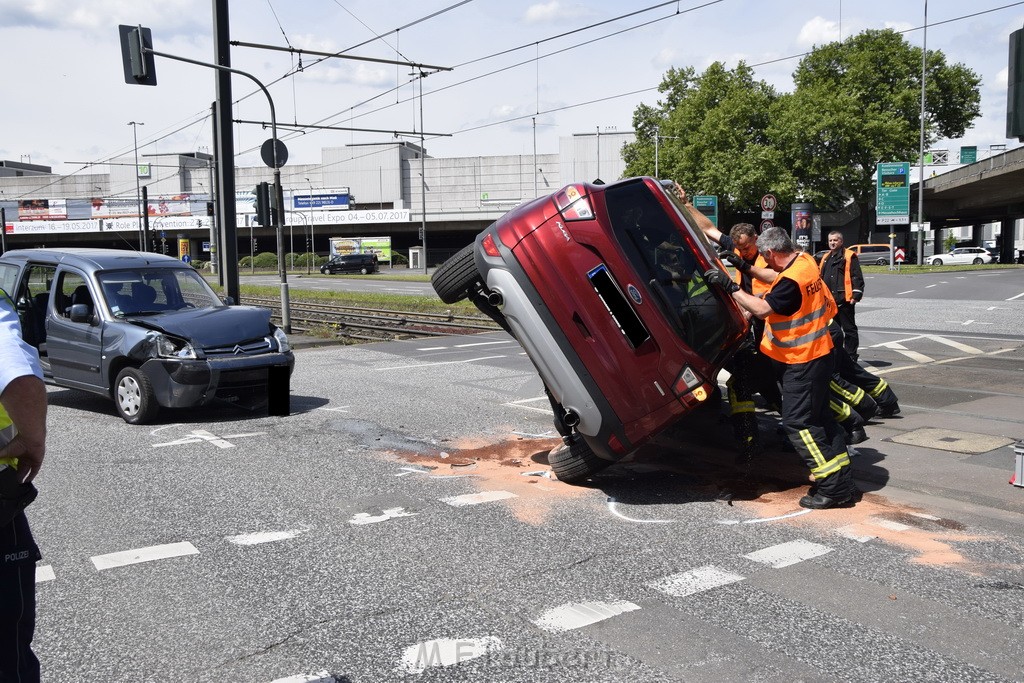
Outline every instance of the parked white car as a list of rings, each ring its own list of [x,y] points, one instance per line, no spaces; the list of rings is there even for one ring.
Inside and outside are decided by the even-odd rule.
[[[927,264],[936,266],[947,265],[970,264],[984,264],[991,263],[995,260],[992,254],[987,249],[979,247],[964,247],[954,249],[950,252],[946,253],[933,255],[927,259]]]

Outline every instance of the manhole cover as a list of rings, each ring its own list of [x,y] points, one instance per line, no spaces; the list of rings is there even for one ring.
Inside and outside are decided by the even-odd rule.
[[[1005,437],[933,428],[922,428],[889,438],[891,442],[966,454],[979,454],[1012,444],[1013,440]]]

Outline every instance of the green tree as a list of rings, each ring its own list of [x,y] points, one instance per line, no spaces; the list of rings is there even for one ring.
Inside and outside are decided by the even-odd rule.
[[[717,194],[724,223],[734,211],[754,209],[766,191],[772,191],[783,201],[791,199],[796,185],[777,148],[768,137],[769,115],[779,95],[769,84],[754,79],[752,70],[742,61],[731,71],[718,61],[698,75],[692,67],[669,69],[658,88],[664,97],[655,106],[641,105],[635,110],[633,120],[636,141],[624,146],[623,155],[629,176],[655,174],[655,136],[658,135],[657,154],[658,175],[676,180],[691,194]]]
[[[784,162],[797,179],[799,196],[823,210],[837,210],[852,200],[860,210],[859,241],[866,242],[875,196],[874,172],[879,162],[917,160],[920,142],[921,49],[908,44],[898,33],[888,30],[868,30],[842,41],[818,47],[802,59],[794,75],[795,91],[777,99],[772,110],[769,137],[780,145]],[[948,65],[941,51],[928,51],[926,63],[926,97],[925,140],[927,145],[940,138],[960,138],[980,112],[979,76],[961,64]]]

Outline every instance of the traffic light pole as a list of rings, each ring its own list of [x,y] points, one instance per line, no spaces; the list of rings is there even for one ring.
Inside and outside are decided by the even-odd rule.
[[[282,240],[283,193],[281,187],[280,164],[278,158],[279,139],[277,134],[276,111],[272,96],[261,81],[249,73],[233,68],[191,59],[157,51],[144,47],[141,51],[157,56],[240,75],[250,79],[260,88],[267,98],[270,110],[273,145],[272,156],[277,210],[274,214],[273,222],[277,237],[277,251],[279,267],[282,314],[282,327],[286,333],[291,333],[291,321],[289,295],[286,271],[284,267],[283,238]],[[233,163],[233,160],[220,159],[221,163]]]

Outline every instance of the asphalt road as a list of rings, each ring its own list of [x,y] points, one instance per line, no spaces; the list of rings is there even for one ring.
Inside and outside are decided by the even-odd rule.
[[[729,428],[713,412],[685,422],[584,488],[548,479],[544,453],[556,442],[539,380],[520,348],[504,334],[298,350],[290,416],[249,416],[228,410],[165,412],[155,427],[132,427],[119,420],[107,400],[51,388],[51,445],[30,517],[42,550],[37,647],[47,680],[108,681],[973,681],[1024,680],[1020,643],[1024,641],[1024,488],[1009,487],[1013,440],[1024,437],[1024,295],[1024,270],[1006,278],[930,280],[879,296],[891,276],[873,277],[861,311],[862,358],[892,383],[904,407],[899,419],[873,423],[854,463],[865,499],[852,509],[804,512],[795,503],[806,490],[806,471],[775,446],[748,473],[735,465]],[[765,433],[774,436],[772,416],[762,414]]]

